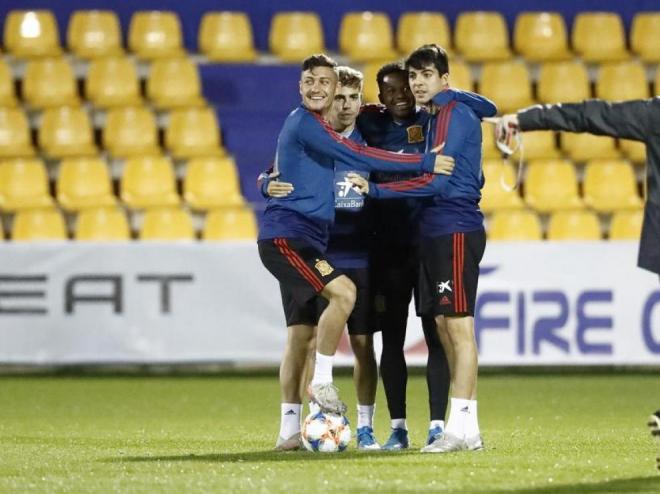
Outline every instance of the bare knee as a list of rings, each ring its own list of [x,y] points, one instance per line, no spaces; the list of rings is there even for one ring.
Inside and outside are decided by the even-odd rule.
[[[344,311],[350,313],[355,305],[356,295],[356,286],[347,276],[343,275],[328,283],[321,294],[328,299],[329,303],[336,305]]]
[[[371,335],[350,335],[351,347],[356,358],[360,362],[365,362],[365,361],[375,359],[373,345],[373,339]]]

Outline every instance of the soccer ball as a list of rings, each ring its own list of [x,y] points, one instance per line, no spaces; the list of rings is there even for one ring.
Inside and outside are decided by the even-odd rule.
[[[305,419],[302,428],[302,442],[306,449],[313,452],[318,452],[329,453],[342,451],[346,449],[351,439],[351,431],[348,419],[344,416],[340,415],[322,412],[316,412],[308,415]]]

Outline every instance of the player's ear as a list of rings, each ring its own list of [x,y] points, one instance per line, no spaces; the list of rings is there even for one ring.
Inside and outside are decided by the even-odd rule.
[[[441,79],[445,87],[449,87],[449,73],[446,73],[441,76]]]

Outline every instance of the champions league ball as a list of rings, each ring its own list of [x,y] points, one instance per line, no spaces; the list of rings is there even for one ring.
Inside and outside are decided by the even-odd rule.
[[[348,419],[345,416],[322,412],[316,412],[307,416],[304,421],[301,434],[303,444],[307,450],[314,452],[331,453],[336,452],[340,452],[346,449],[351,439],[351,431]]]

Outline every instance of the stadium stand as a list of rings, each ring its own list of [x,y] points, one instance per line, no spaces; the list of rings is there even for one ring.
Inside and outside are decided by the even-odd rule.
[[[67,47],[73,54],[82,59],[91,59],[109,56],[117,56],[123,53],[120,23],[118,17],[115,12],[107,10],[80,10],[73,13],[68,24],[67,33]]]
[[[188,161],[183,186],[185,202],[194,210],[206,210],[228,206],[240,206],[244,204],[244,200],[241,194],[237,170],[233,159],[226,157],[205,157],[203,158],[194,158]]]
[[[509,48],[509,37],[505,19],[502,15],[496,12],[463,12],[458,17],[456,23],[454,37],[456,48],[468,62],[479,62],[504,60],[511,58],[511,52]]]
[[[162,59],[156,60],[151,65],[146,87],[146,95],[157,110],[169,110],[177,108],[205,106],[205,102],[201,94],[201,84],[197,67],[189,58],[181,57],[182,58]]]
[[[165,143],[168,150],[175,159],[184,159],[201,156],[220,156],[225,154],[220,140],[220,128],[216,115],[212,109],[208,108],[199,109],[195,108],[176,109],[170,113],[170,121],[165,133]]]
[[[566,26],[561,14],[557,12],[523,12],[517,16],[514,28],[514,49],[526,60],[532,62],[540,62],[562,60],[569,59],[572,55],[568,47],[568,40]]]
[[[299,61],[314,53],[320,53],[325,51],[325,45],[323,33],[319,16],[313,12],[277,12],[272,19],[269,35],[269,50],[282,61],[299,63]]]
[[[641,232],[643,219],[643,210],[638,209],[636,210],[627,210],[617,211],[613,214],[610,225],[609,238],[612,240],[638,240]]]
[[[46,10],[35,10],[31,11],[19,10],[10,11],[5,19],[3,35],[3,45],[9,54],[19,59],[61,55],[62,51],[59,40],[59,31],[53,12]]]
[[[483,66],[479,86],[479,92],[496,102],[500,112],[507,113],[532,105],[534,102],[532,96],[532,88],[528,70],[524,63],[515,61],[511,62],[507,62],[485,63]]]
[[[118,208],[108,207],[92,208],[81,211],[77,216],[74,239],[81,241],[129,241],[131,237],[129,225],[124,211]]]
[[[115,106],[137,105],[141,103],[140,87],[135,64],[127,57],[119,56],[96,59],[90,63],[85,84],[85,91],[86,97],[96,108],[105,109]]]
[[[340,26],[339,37],[339,44],[340,52],[355,62],[380,61],[390,61],[396,59],[397,54],[394,48],[394,38],[391,23],[387,14],[380,12],[351,12],[344,15]]]
[[[591,91],[589,77],[585,67],[580,61],[567,61],[563,62],[552,62],[543,64],[540,69],[538,80],[538,98],[541,103],[570,102],[578,102],[591,97]]]
[[[649,85],[646,79],[646,71],[642,64],[638,62],[622,62],[618,63],[605,64],[601,66],[596,85],[596,97],[616,101],[634,99],[644,99],[649,97]]]
[[[634,17],[632,23],[630,38],[630,44],[633,52],[637,54],[645,63],[656,63],[660,62],[660,12],[639,12]]]
[[[140,231],[140,240],[147,240],[176,241],[185,240],[195,240],[195,234],[191,217],[185,210],[177,207],[161,207],[147,210],[144,215],[142,227]]]
[[[642,206],[642,202],[637,192],[637,185],[632,166],[628,162],[617,160],[594,160],[587,163],[584,176],[584,200],[586,205],[600,212],[609,212],[622,209],[637,209]],[[616,183],[616,187],[611,186]]]
[[[121,199],[130,209],[139,209],[178,205],[180,201],[176,191],[174,168],[169,158],[162,156],[139,156],[126,159],[120,181],[120,193]]]
[[[98,151],[95,144],[90,120],[86,110],[80,107],[62,106],[63,107],[50,108],[44,111],[41,125],[38,135],[39,146],[45,155],[49,158],[59,159],[68,157],[96,155]]]
[[[51,208],[46,208],[42,209],[27,209],[18,211],[14,217],[12,227],[12,240],[17,241],[41,241],[64,240],[68,238],[65,222],[63,216],[57,209]]]
[[[404,57],[421,45],[433,43],[437,44],[441,46],[451,53],[451,33],[448,21],[445,15],[439,12],[404,12],[399,19],[396,36],[398,52]]]
[[[616,143],[615,139],[604,136],[599,136],[583,133],[574,133],[564,132],[560,134],[561,148],[567,155],[571,159],[577,162],[582,162],[594,159],[612,159],[619,158],[620,154],[616,147]]]
[[[488,239],[494,241],[537,241],[542,239],[542,229],[540,221],[538,217],[533,211],[525,209],[519,210],[501,210],[493,214],[488,225]]]
[[[510,163],[505,160],[497,159],[492,159],[483,161],[483,171],[485,178],[485,184],[482,190],[482,199],[480,205],[481,209],[486,213],[490,213],[498,210],[522,208],[523,204],[522,200],[516,191],[506,190],[502,183],[511,188],[515,184],[516,178],[516,173]]]
[[[618,14],[606,12],[584,12],[578,14],[575,19],[572,34],[572,43],[575,50],[585,62],[594,62],[598,63],[618,61],[627,59],[629,55],[626,49],[624,30],[622,21]]]
[[[0,106],[7,107],[13,107],[17,105],[18,101],[16,97],[14,78],[12,71],[9,65],[0,56]]]
[[[0,159],[34,156],[35,151],[32,145],[28,121],[24,113],[21,108],[0,107]]]
[[[602,237],[600,224],[598,218],[595,213],[587,210],[569,210],[567,211],[558,211],[552,214],[548,226],[548,240],[600,240]]]
[[[71,158],[63,160],[60,164],[56,185],[58,203],[67,211],[76,211],[92,207],[102,207],[116,205],[116,200],[113,194],[111,179],[106,164],[101,158],[95,157],[88,158]]]
[[[73,71],[66,59],[59,57],[57,58],[46,58],[33,60],[27,63],[22,86],[23,98],[27,106],[34,109],[41,109],[66,105],[74,106],[81,104],[77,92],[77,86]]]
[[[523,156],[525,160],[548,159],[557,159],[561,157],[561,153],[556,146],[556,134],[551,131],[534,131],[525,133],[524,138]],[[521,151],[517,150],[512,156],[516,160],[520,158]]]
[[[47,207],[52,205],[53,201],[49,193],[49,186],[47,172],[44,164],[40,159],[31,158],[27,159],[17,159],[0,162],[0,209],[10,212],[23,209]]]
[[[160,153],[160,148],[158,142],[158,131],[155,117],[147,107],[142,106],[115,107],[108,111],[102,136],[103,145],[110,155],[116,158],[127,158],[132,156],[149,155],[155,155]]]
[[[176,13],[169,11],[139,11],[134,13],[131,19],[128,31],[128,47],[139,58],[149,60],[166,57],[178,56],[184,53],[180,21]]]
[[[527,169],[525,183],[525,202],[534,209],[541,212],[549,212],[560,210],[581,208],[583,204],[578,194],[578,182],[575,169],[570,162],[562,160],[538,160],[530,163]]]
[[[215,241],[226,240],[252,240],[256,239],[257,233],[257,227],[253,212],[247,208],[223,208],[210,211],[207,215],[203,231],[203,239]]]
[[[199,51],[207,57],[211,62],[252,62],[258,57],[255,49],[251,23],[247,15],[242,12],[226,12],[206,12],[202,18],[198,36],[198,43]]]

